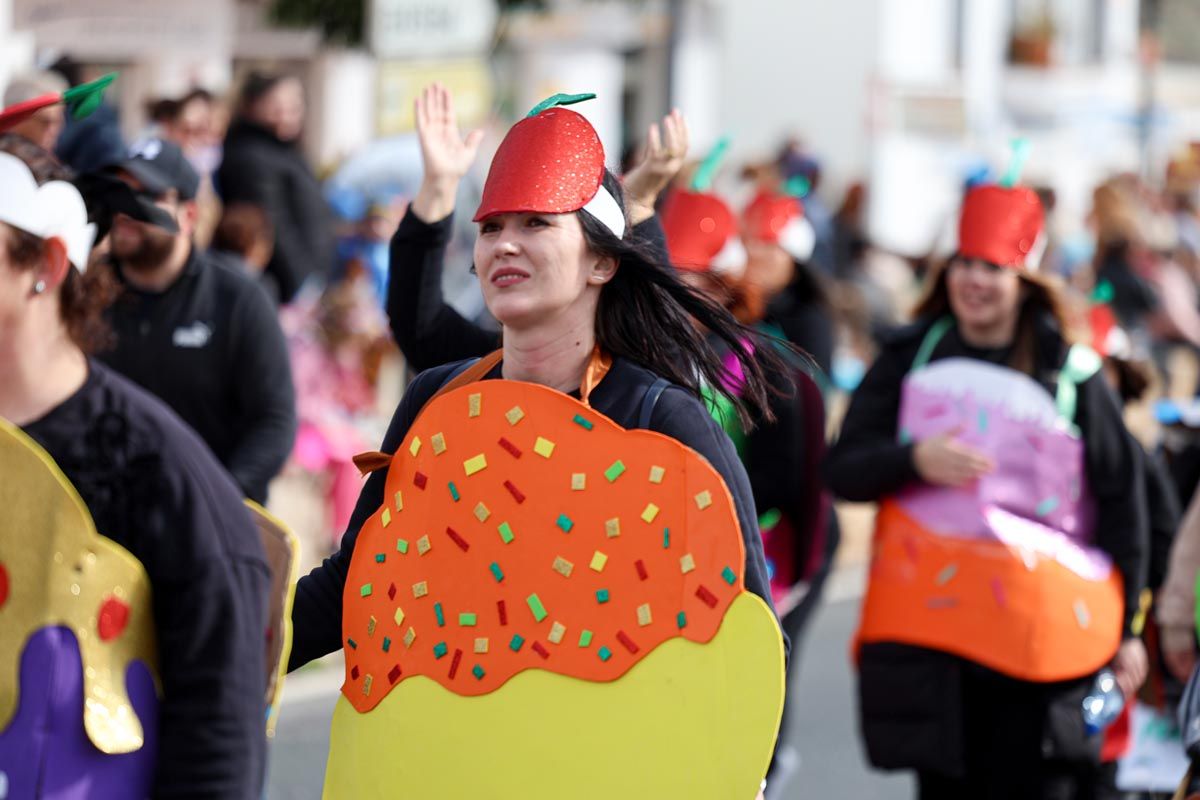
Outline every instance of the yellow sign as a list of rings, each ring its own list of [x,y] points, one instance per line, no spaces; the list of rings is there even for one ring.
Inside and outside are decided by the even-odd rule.
[[[377,119],[377,133],[381,138],[414,131],[413,103],[423,87],[435,80],[445,85],[453,95],[460,124],[465,130],[482,125],[490,113],[492,98],[491,77],[485,61],[478,59],[463,59],[450,61],[428,62],[381,61],[379,67]]]

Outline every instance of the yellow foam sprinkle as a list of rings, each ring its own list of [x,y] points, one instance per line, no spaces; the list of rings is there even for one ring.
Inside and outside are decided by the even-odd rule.
[[[689,553],[681,557],[680,562],[680,566],[682,574],[687,574],[695,569],[695,561],[693,555]]]
[[[406,647],[411,647],[416,638],[416,634],[414,628],[410,627],[405,634],[403,640]]]
[[[419,555],[423,555],[431,550],[431,543],[427,534],[417,540],[417,548]]]
[[[554,570],[565,577],[570,577],[573,570],[573,563],[559,556],[554,559],[553,568]]]
[[[477,417],[481,415],[482,398],[480,393],[472,393],[468,398],[469,417]]]
[[[400,490],[396,491],[394,496],[396,509],[398,511],[403,511],[403,503],[402,494]]]
[[[555,444],[549,440],[539,436],[536,441],[534,447],[534,451],[539,455],[545,458],[550,458],[555,448]]]
[[[485,522],[490,516],[490,512],[484,503],[480,502],[475,508],[474,513],[477,518],[480,522]]]
[[[421,441],[420,437],[414,437],[410,445],[409,451],[412,456],[416,456],[419,452],[421,448]]]
[[[555,621],[547,637],[548,641],[555,644],[561,643],[566,631],[565,627],[559,622]]]
[[[397,607],[394,616],[395,623],[398,627],[402,625],[405,618],[405,614],[401,607]]]
[[[613,518],[605,521],[605,526],[606,536],[609,538],[617,538],[620,534],[620,525],[619,518]]]
[[[482,654],[488,653],[489,649],[489,639],[486,637],[481,637],[474,640],[474,652]]]
[[[589,566],[593,570],[597,572],[602,572],[605,567],[608,556],[599,551],[595,551]]]
[[[636,611],[637,614],[638,624],[643,627],[651,624],[652,620],[651,610],[648,603],[639,606]]]
[[[658,466],[651,466],[649,473],[649,481],[656,484],[661,484],[662,481],[665,475],[665,468]]]
[[[573,473],[571,480],[571,488],[575,491],[580,491],[586,489],[586,474],[582,473]]]
[[[431,436],[431,444],[435,455],[439,455],[444,452],[447,448],[444,435],[440,432]]]
[[[390,524],[391,520],[391,514],[389,509],[384,508],[381,515],[381,522],[382,526],[386,528]]]
[[[486,458],[484,454],[481,454],[466,460],[463,464],[466,475],[470,476],[486,468],[487,466]]]
[[[695,496],[695,501],[699,509],[703,510],[709,507],[712,503],[711,493],[706,489]]]
[[[412,586],[414,598],[420,598],[426,596],[428,592],[427,582],[423,581],[414,584],[413,587]]]
[[[649,503],[642,513],[641,518],[647,523],[651,523],[657,516],[660,509],[653,503]]]
[[[522,409],[519,406],[515,406],[506,413],[505,416],[509,423],[514,426],[520,422],[524,417],[525,415]]]

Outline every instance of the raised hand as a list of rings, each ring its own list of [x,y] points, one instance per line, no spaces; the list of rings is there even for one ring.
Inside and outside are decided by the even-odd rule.
[[[661,127],[657,123],[649,125],[643,159],[624,178],[623,183],[632,222],[636,224],[652,216],[655,202],[659,193],[665,189],[683,166],[687,155],[689,134],[686,121],[681,112],[677,108],[662,119]]]
[[[442,84],[436,82],[424,88],[414,103],[415,120],[423,160],[424,172],[421,186],[412,204],[412,211],[425,222],[436,222],[452,212],[458,184],[473,163],[483,136],[482,130],[473,130],[464,138],[459,129],[452,96]]]

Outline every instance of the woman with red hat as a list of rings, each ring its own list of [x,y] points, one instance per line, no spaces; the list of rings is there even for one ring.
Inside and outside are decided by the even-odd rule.
[[[1028,189],[987,184],[966,193],[960,219],[958,252],[933,278],[912,325],[891,336],[855,394],[825,468],[833,492],[850,501],[879,501],[869,583],[856,643],[862,730],[870,762],[878,768],[916,770],[921,798],[1089,797],[1096,787],[1101,736],[1085,728],[1084,707],[1099,671],[1110,666],[1125,697],[1132,697],[1147,673],[1146,652],[1132,630],[1148,556],[1146,506],[1137,445],[1124,426],[1118,401],[1100,373],[1101,359],[1088,348],[1071,344],[1058,286],[1036,272],[1044,216],[1037,196]]]
[[[769,418],[767,373],[779,363],[770,348],[747,345],[754,336],[722,308],[682,284],[671,267],[658,262],[630,240],[620,184],[605,167],[603,147],[586,118],[562,106],[592,97],[556,95],[538,106],[510,130],[493,159],[475,220],[480,225],[473,260],[487,307],[503,328],[502,349],[484,358],[427,369],[409,385],[383,441],[381,453],[396,453],[421,410],[447,386],[498,379],[536,384],[586,400],[590,408],[623,428],[655,431],[698,452],[719,474],[731,493],[746,557],[725,580],[742,573],[746,589],[771,603],[750,485],[733,447],[701,402],[701,382],[716,385],[726,370],[693,319],[728,346],[745,378],[745,389],[732,400],[739,415]],[[426,174],[396,237],[409,239],[408,252],[445,247],[458,183],[473,160],[481,136],[459,134],[449,93],[437,83],[424,91],[416,106]],[[290,668],[343,648],[343,597],[359,531],[384,506],[388,460],[382,460],[367,481],[338,552],[298,582],[293,615],[295,629]],[[519,505],[527,500],[510,489]],[[546,502],[531,494],[529,503]],[[668,532],[658,547],[667,548]]]

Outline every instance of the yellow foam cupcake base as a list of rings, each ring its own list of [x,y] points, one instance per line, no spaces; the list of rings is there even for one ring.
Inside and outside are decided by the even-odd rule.
[[[462,698],[422,675],[403,680],[373,711],[361,715],[340,695],[333,715],[331,749],[326,771],[324,798],[456,798],[537,799],[688,798],[695,800],[752,800],[767,769],[782,711],[784,691],[784,653],[777,621],[760,597],[744,592],[732,602],[716,636],[705,645],[678,638],[667,641],[613,683],[596,683],[538,670],[523,671],[490,695]]]

